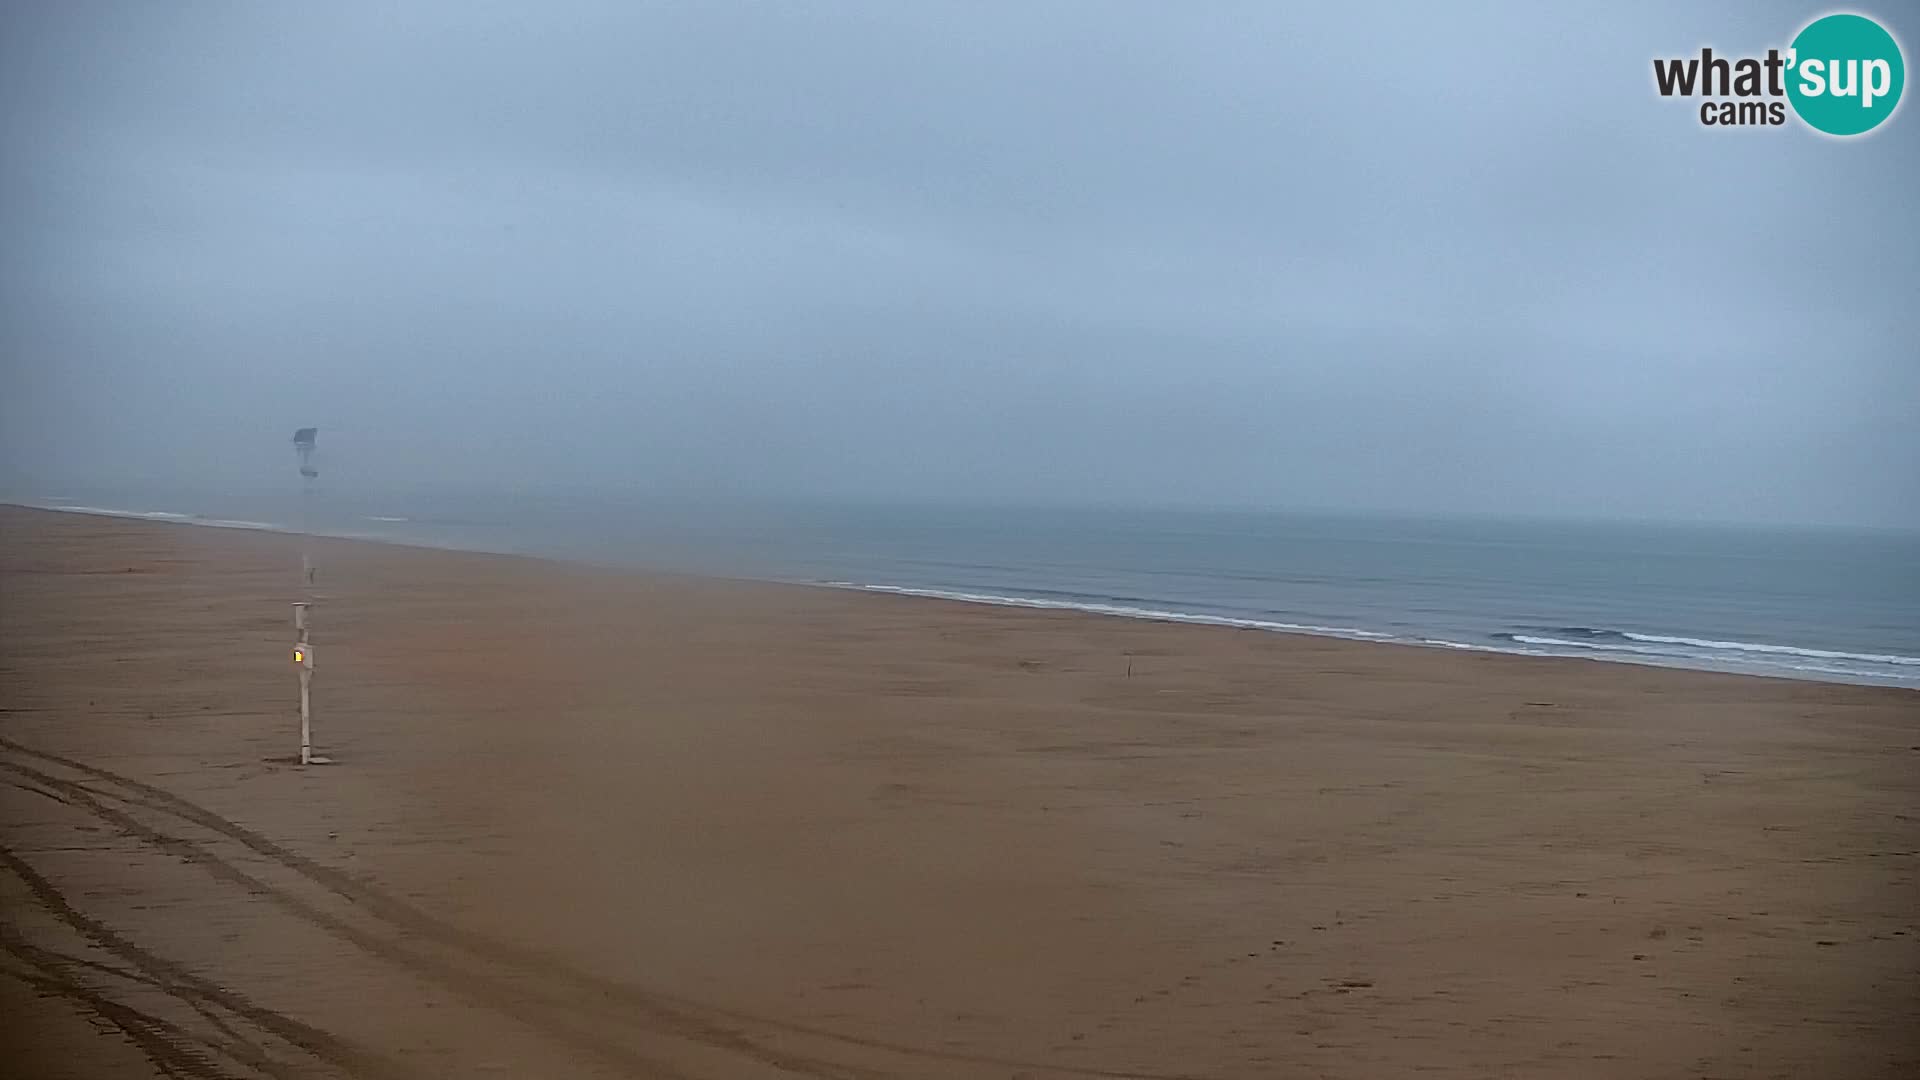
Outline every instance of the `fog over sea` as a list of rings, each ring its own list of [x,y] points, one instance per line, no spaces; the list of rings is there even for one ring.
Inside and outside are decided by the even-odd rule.
[[[764,504],[719,506],[617,495],[342,494],[322,487],[303,512],[300,496],[135,489],[8,493],[16,503],[212,526],[298,530],[309,531],[429,546],[534,555],[615,565],[813,584],[1016,606],[1522,654],[1566,656],[1819,680],[1920,687],[1920,534],[1903,531],[1264,512],[936,505]]]

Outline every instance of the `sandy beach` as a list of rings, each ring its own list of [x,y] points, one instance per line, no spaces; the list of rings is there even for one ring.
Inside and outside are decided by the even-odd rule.
[[[1397,1077],[1897,1077],[1920,1068],[1920,693],[1616,665],[1413,648],[809,588],[659,577],[527,559],[337,541],[317,542],[315,741],[336,765],[296,769],[295,673],[287,657],[299,559],[295,537],[0,508],[0,1062],[23,1077]]]

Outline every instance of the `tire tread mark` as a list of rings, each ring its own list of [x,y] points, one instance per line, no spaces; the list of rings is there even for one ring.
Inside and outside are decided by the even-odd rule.
[[[673,1080],[691,1080],[662,1062],[640,1054],[616,1042],[576,1031],[528,1008],[525,995],[516,993],[501,979],[462,969],[444,960],[419,954],[364,930],[284,890],[276,888],[225,861],[193,841],[154,829],[128,814],[100,802],[95,791],[18,763],[0,761],[0,768],[24,772],[39,782],[65,789],[75,806],[86,810],[128,836],[202,868],[211,875],[279,905],[296,916],[380,959],[426,978],[471,1001],[499,1011],[610,1062],[630,1074]],[[0,847],[0,862],[18,858]],[[841,1080],[835,1073],[812,1073],[830,1080]]]
[[[163,1076],[185,1080],[239,1080],[190,1044],[203,1041],[170,1022],[135,1009],[81,984],[49,972],[8,945],[5,951],[27,961],[35,970],[28,971],[0,965],[1,973],[26,983],[42,993],[70,1000],[119,1030]]]
[[[88,987],[72,973],[75,969],[91,971],[150,986],[191,1007],[227,1037],[224,1041],[196,1034],[170,1021],[143,1013],[153,1023],[163,1025],[174,1039],[188,1041],[218,1052],[233,1061],[276,1080],[290,1080],[311,1075],[311,1071],[277,1061],[260,1046],[237,1032],[210,1006],[189,995],[181,995],[157,980],[138,972],[34,945],[15,927],[0,920],[0,945],[17,958],[36,967],[47,977],[69,985],[81,992],[113,1000],[103,991]]]
[[[536,950],[491,939],[443,922],[354,877],[285,848],[255,832],[164,789],[81,761],[26,746],[0,735],[0,746],[98,779],[146,797],[141,803],[221,834],[309,879],[380,919],[447,946],[572,986],[589,998],[627,1004],[679,1029],[679,1034],[746,1053],[766,1063],[806,1073],[796,1063],[834,1070],[813,1073],[828,1080],[868,1072],[822,1062],[770,1060],[770,1051],[718,1021],[767,1029],[909,1058],[1083,1077],[1092,1080],[1199,1080],[1191,1075],[1062,1065],[931,1048],[844,1034],[805,1024],[783,1021],[652,991],[572,968]],[[80,785],[31,770],[67,790]]]
[[[190,993],[180,994],[161,980],[141,972],[96,960],[50,950],[39,949],[44,955],[55,960],[62,968],[87,970],[147,986],[174,996],[191,1007],[224,1035],[248,1052],[250,1064],[256,1059],[263,1063],[267,1061],[264,1050],[240,1032],[213,1006]],[[0,940],[10,933],[18,935],[24,942],[24,936],[0,921]]]
[[[162,790],[109,774],[98,778],[129,787],[146,798],[99,791],[16,762],[0,761],[0,766],[66,793],[72,805],[89,811],[126,834],[201,867],[213,875],[281,905],[293,913],[381,959],[421,974],[453,991],[605,1058],[629,1071],[668,1077],[681,1076],[663,1062],[638,1055],[613,1041],[579,1032],[528,1010],[525,992],[514,993],[501,978],[467,970],[442,960],[400,947],[240,870],[193,841],[157,830],[99,801],[103,797],[136,802],[241,841],[246,847],[312,880],[378,918],[446,946],[498,963],[502,959],[463,941],[449,942],[442,924],[363,885]],[[655,1003],[627,1002],[642,1007],[669,1035],[745,1055],[773,1067],[819,1080],[875,1080],[880,1074],[758,1044],[739,1033]],[[610,1009],[603,990],[576,990],[565,1002],[546,1001],[548,1007],[569,1012]],[[96,776],[101,770],[25,749],[1,737],[0,745]],[[508,961],[508,965],[537,976],[522,963]]]
[[[374,1056],[326,1032],[256,1004],[237,993],[218,986],[137,945],[103,923],[74,908],[51,882],[6,846],[0,844],[0,864],[23,881],[42,908],[96,946],[133,966],[170,994],[179,997],[192,997],[219,1006],[309,1054],[349,1071],[377,1077],[398,1077],[398,1071]]]

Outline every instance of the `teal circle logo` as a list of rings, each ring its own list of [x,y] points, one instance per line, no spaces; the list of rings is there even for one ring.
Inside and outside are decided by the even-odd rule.
[[[1904,85],[1904,60],[1898,44],[1889,32],[1872,19],[1849,13],[1824,16],[1803,28],[1790,45],[1787,94],[1794,110],[1806,124],[1826,134],[1845,137],[1862,134],[1875,128],[1896,110]]]

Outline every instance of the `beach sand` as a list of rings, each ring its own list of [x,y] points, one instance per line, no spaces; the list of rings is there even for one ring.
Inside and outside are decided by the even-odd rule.
[[[298,769],[289,601],[297,598],[297,538],[0,507],[0,1074],[23,1077],[1462,1077],[1916,1076],[1920,1062],[1920,693],[1434,650],[810,588],[666,578],[533,560],[338,541],[316,542],[321,596],[314,610],[316,744],[336,765]]]

